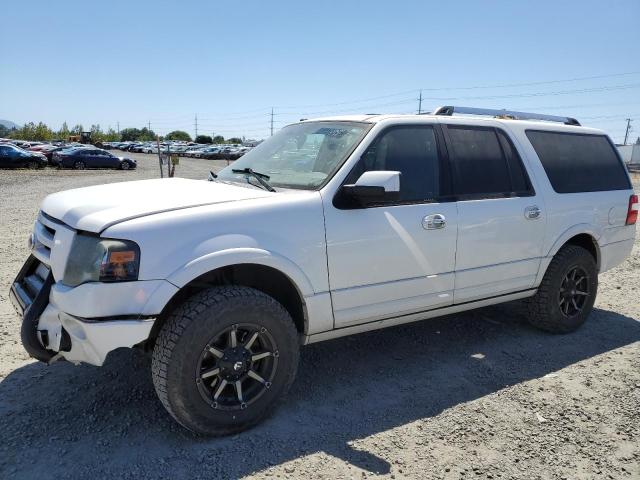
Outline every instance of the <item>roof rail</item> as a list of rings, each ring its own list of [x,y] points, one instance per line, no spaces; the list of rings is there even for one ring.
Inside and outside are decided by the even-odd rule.
[[[569,125],[579,126],[581,125],[575,118],[542,114],[513,111],[502,109],[490,109],[469,107],[447,106],[443,106],[435,109],[432,115],[441,115],[450,116],[455,113],[458,114],[484,115],[488,116],[509,118],[519,120],[538,120],[563,123]]]

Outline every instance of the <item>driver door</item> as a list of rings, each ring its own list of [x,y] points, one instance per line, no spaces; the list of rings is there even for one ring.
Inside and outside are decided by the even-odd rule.
[[[454,275],[457,231],[457,211],[455,202],[450,201],[451,182],[448,167],[443,157],[441,128],[434,124],[413,124],[387,128],[378,135],[345,180],[344,184],[352,184],[366,171],[400,171],[400,194],[399,199],[361,207],[345,207],[333,198],[324,198],[327,250],[330,288],[334,311],[335,329],[419,312],[449,305],[453,303]]]

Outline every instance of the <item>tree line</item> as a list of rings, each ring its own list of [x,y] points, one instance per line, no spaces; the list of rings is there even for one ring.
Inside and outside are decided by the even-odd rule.
[[[111,128],[104,130],[98,125],[91,125],[90,129],[85,130],[82,124],[78,124],[70,129],[65,121],[59,130],[52,129],[42,122],[29,122],[18,128],[8,128],[0,123],[0,138],[10,138],[18,140],[43,141],[52,141],[57,140],[68,141],[69,137],[79,135],[85,131],[91,131],[91,142],[144,141],[151,141],[156,140],[157,136],[155,132],[145,127],[140,129],[136,128],[126,128],[118,132]],[[205,144],[242,143],[242,139],[235,137],[226,139],[220,135],[213,137],[206,135],[198,135],[194,142]],[[192,141],[192,137],[186,131],[175,130],[160,138],[162,140]]]

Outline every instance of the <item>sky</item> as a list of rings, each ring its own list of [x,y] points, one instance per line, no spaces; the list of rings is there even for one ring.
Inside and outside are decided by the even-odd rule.
[[[633,118],[632,140],[640,136],[640,0],[600,1],[581,0],[487,1],[288,1],[81,1],[19,0],[3,4],[0,33],[0,118],[16,122],[43,121],[57,130],[65,120],[70,126],[100,124],[103,129],[150,126],[159,135],[179,128],[194,135],[197,115],[199,133],[260,138],[270,135],[272,107],[275,130],[301,118],[354,113],[416,113],[422,88],[422,110],[429,111],[440,104],[511,109],[576,117],[582,124],[606,130],[617,143],[623,140],[627,118]]]

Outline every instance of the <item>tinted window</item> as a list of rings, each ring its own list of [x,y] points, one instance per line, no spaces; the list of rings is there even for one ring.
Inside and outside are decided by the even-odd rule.
[[[345,183],[355,183],[362,174],[367,171],[401,171],[399,201],[408,203],[415,202],[432,201],[440,195],[440,165],[435,133],[433,128],[428,126],[410,127],[392,127],[377,137],[363,155],[358,163],[350,173]]]
[[[559,193],[587,192],[612,190],[631,189],[630,184],[624,168],[613,146],[606,136],[555,132],[547,131],[527,131],[526,133],[538,156],[555,191]]]
[[[512,192],[511,179],[508,165],[497,135],[495,129],[448,125],[447,128],[452,145],[452,150],[451,154],[454,166],[454,190],[457,195],[487,195],[502,194]]]
[[[521,159],[517,151],[508,137],[504,133],[499,130],[497,130],[498,137],[509,168],[511,183],[513,193],[520,194],[525,194],[532,193],[532,188]]]

